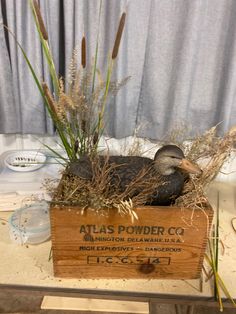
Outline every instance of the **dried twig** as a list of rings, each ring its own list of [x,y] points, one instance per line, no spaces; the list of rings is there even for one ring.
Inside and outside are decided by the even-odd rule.
[[[234,231],[235,233],[236,231],[236,227],[235,229],[234,221],[236,221],[236,217],[235,217],[231,219],[231,224]]]

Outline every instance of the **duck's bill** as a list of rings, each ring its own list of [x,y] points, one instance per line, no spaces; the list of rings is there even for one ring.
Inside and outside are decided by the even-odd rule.
[[[184,158],[183,160],[182,158],[181,165],[180,163],[179,168],[183,169],[189,172],[189,173],[196,174],[201,174],[202,172],[202,171],[198,165],[193,163],[188,160]]]

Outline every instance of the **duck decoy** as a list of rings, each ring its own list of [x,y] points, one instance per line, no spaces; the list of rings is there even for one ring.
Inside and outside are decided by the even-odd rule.
[[[157,151],[154,157],[154,167],[156,172],[161,176],[161,180],[165,183],[159,186],[155,193],[152,194],[151,198],[150,205],[162,205],[167,206],[174,202],[177,197],[181,195],[184,185],[185,180],[189,178],[189,173],[196,174],[201,174],[202,171],[198,165],[193,163],[185,158],[183,151],[176,145],[165,145]]]
[[[153,160],[149,158],[137,156],[110,156],[108,160],[103,156],[99,156],[99,162],[103,165],[105,161],[114,166],[111,171],[111,177],[112,186],[115,185],[119,192],[123,192],[133,179],[137,177],[137,176],[144,167],[150,167],[151,171],[151,175],[157,176],[157,178],[163,182],[151,196],[150,194],[150,201],[146,204],[151,205],[170,205],[181,193],[183,189],[185,178],[186,180],[186,173],[199,174],[202,172],[198,165],[194,164],[185,158],[183,151],[177,145],[165,145],[158,150],[155,155]],[[68,169],[68,173],[78,176],[83,179],[91,180],[93,178],[93,174],[91,160],[85,156],[77,161],[71,163]]]

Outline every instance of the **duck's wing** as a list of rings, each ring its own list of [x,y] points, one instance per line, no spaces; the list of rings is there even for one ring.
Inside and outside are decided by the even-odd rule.
[[[151,205],[154,205],[167,206],[174,202],[174,201],[181,193],[183,189],[184,183],[184,177],[182,173],[178,171],[176,171],[176,172],[170,175],[166,176],[163,176],[159,179],[163,182],[162,183],[157,189],[155,193],[150,197],[150,202],[147,204]]]
[[[142,170],[142,169],[147,168],[151,166],[153,162],[151,159],[143,157],[135,156],[111,156],[109,159],[109,163],[110,163],[112,167],[111,174],[111,184],[117,188],[118,188],[120,192],[123,192],[132,181],[139,175]]]

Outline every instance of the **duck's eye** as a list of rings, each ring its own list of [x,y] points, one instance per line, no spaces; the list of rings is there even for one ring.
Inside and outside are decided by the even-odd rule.
[[[179,160],[181,158],[174,156],[170,156],[170,158]]]

